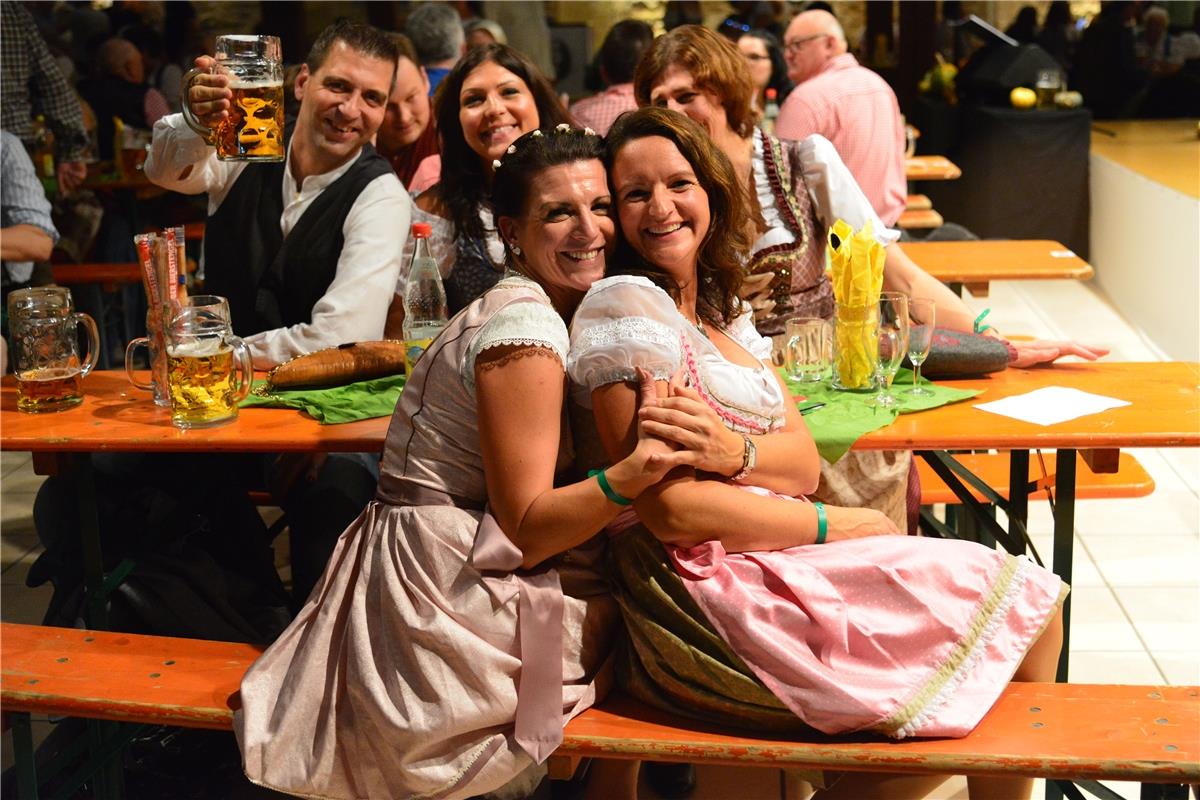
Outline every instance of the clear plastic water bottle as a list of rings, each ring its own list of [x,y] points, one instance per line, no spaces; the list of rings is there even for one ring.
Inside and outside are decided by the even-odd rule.
[[[773,88],[767,88],[765,94],[766,99],[761,126],[768,134],[774,134],[776,122],[780,112],[780,108],[777,101],[777,91]]]
[[[444,329],[448,321],[446,295],[437,264],[430,252],[428,238],[432,232],[429,223],[414,223],[412,227],[414,242],[413,256],[404,292],[404,305],[405,315],[403,325],[407,369],[410,375],[413,367],[432,341]]]

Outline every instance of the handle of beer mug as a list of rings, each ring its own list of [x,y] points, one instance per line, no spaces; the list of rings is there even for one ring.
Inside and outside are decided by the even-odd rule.
[[[203,70],[199,68],[192,68],[184,76],[182,80],[182,98],[181,109],[184,120],[188,126],[210,145],[216,145],[216,135],[214,130],[201,123],[190,107],[189,93],[192,84],[199,75],[214,74],[209,70]]]
[[[80,377],[86,377],[96,365],[100,352],[100,341],[96,323],[90,315],[80,312],[74,312],[71,318],[78,325],[82,325],[86,330],[88,339],[87,356],[81,367]]]
[[[143,346],[149,351],[150,345],[150,339],[144,336],[131,340],[127,346],[125,357],[125,368],[129,382],[136,388],[146,390],[153,390],[153,371],[151,371],[151,379],[141,383],[135,376],[133,364],[133,354],[136,349]]]
[[[239,403],[247,397],[252,387],[254,373],[251,355],[248,347],[240,337],[230,336],[225,341],[233,347],[238,369],[241,374],[240,383],[237,396],[233,399],[235,403]]]

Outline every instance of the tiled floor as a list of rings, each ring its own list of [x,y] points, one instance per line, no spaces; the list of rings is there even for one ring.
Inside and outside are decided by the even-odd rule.
[[[1077,506],[1070,680],[1084,682],[1200,684],[1200,452],[1193,450],[1141,450],[1134,454],[1156,481],[1156,491],[1149,497],[1131,500],[1080,501]],[[990,298],[968,300],[976,309],[993,308],[989,319],[1004,331],[1053,338],[1071,338],[1112,348],[1111,360],[1159,360],[1160,354],[1089,285],[1065,280],[1052,282],[993,284]],[[25,574],[39,551],[30,514],[38,482],[28,454],[5,452],[0,459],[0,493],[2,561],[2,600],[0,615],[5,621],[38,622],[49,596],[49,590],[24,587]],[[711,767],[700,770],[696,800],[804,798],[799,782],[777,771]],[[1051,517],[1046,507],[1031,507],[1030,530],[1041,552],[1050,552]],[[965,782],[959,779],[946,783],[933,797],[943,800],[966,798]],[[1136,785],[1113,784],[1127,798],[1138,797]],[[4,765],[12,763],[5,736]]]

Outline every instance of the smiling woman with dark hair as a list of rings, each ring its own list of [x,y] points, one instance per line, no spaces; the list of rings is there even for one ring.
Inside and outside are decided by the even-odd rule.
[[[547,79],[526,56],[503,44],[491,44],[469,51],[438,87],[435,99],[437,126],[442,140],[440,181],[418,197],[414,221],[430,222],[433,230],[430,242],[433,256],[438,262],[445,282],[450,313],[458,311],[498,281],[503,271],[504,254],[489,201],[495,164],[518,137],[540,127],[551,127],[571,121]],[[403,292],[409,260],[406,256],[396,292]]]
[[[507,797],[532,789],[567,720],[596,701],[598,674],[612,646],[617,611],[597,568],[605,542],[595,536],[628,502],[692,454],[648,437],[594,478],[571,471],[569,442],[562,438],[568,319],[589,286],[603,275],[616,232],[599,137],[562,125],[506,141],[490,184],[509,269],[498,283],[454,318],[414,366],[389,427],[376,497],[343,535],[318,586],[291,625],[246,673],[236,725],[248,776],[258,784],[309,797],[386,799],[415,797],[462,798],[488,793],[518,778]],[[633,800],[630,771],[619,763],[594,766],[588,797]]]

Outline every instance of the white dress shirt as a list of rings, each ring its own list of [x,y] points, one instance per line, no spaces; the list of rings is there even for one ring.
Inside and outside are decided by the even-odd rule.
[[[256,369],[267,369],[293,357],[350,342],[382,339],[388,308],[400,273],[401,255],[410,229],[411,201],[395,174],[390,172],[371,181],[353,204],[342,227],[344,242],[332,283],[313,308],[310,322],[262,332],[246,337]],[[162,187],[187,194],[208,193],[208,215],[213,216],[247,163],[217,160],[215,150],[189,128],[180,114],[172,114],[156,122],[151,149],[143,170],[149,179]],[[283,174],[281,232],[285,238],[314,200],[353,165],[358,152],[333,171],[307,177],[298,188],[292,176],[289,150]],[[207,230],[205,236],[222,235],[221,231]]]

